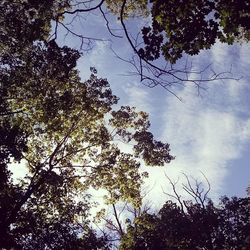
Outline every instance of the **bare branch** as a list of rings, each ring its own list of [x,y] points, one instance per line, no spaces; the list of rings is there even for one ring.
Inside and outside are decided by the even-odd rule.
[[[209,76],[203,79],[203,73],[207,72],[209,68],[211,70],[210,65],[206,67],[200,71],[192,71],[192,63],[188,68],[188,63],[187,59],[184,69],[174,69],[173,65],[166,63],[165,67],[160,67],[141,56],[137,48],[137,43],[134,44],[129,34],[126,26],[124,20],[124,14],[125,6],[127,1],[124,0],[121,9],[120,14],[120,18],[121,24],[128,42],[138,58],[137,62],[134,60],[129,62],[135,67],[137,73],[140,77],[142,82],[145,81],[144,85],[150,87],[161,86],[180,100],[182,100],[169,88],[175,84],[179,84],[183,85],[185,82],[194,84],[197,88],[198,92],[202,89],[201,83],[205,83],[214,81],[219,80],[228,80],[226,79],[235,80],[240,80],[235,78],[231,77],[231,71],[218,73],[214,72]],[[190,78],[189,75],[194,74],[198,78]],[[145,74],[145,70],[149,71],[149,75]],[[137,42],[138,37],[134,40]],[[167,80],[170,76],[171,80]],[[137,65],[138,62],[139,68]],[[159,77],[162,76],[163,78]]]
[[[87,9],[78,8],[72,11],[65,11],[61,13],[60,12],[60,16],[64,15],[65,14],[74,14],[80,12],[88,12],[98,9],[100,7],[101,7],[105,0],[101,0],[101,2],[95,6],[94,7],[86,8]]]
[[[102,14],[102,15],[106,22],[106,26],[110,34],[115,37],[120,38],[124,38],[122,36],[114,34],[111,29],[109,25],[109,23],[108,19],[107,19],[105,14],[100,5],[99,9]]]
[[[58,22],[62,27],[66,29],[67,32],[66,37],[68,33],[69,33],[79,38],[81,41],[80,49],[82,50],[85,43],[86,47],[85,51],[86,50],[91,50],[93,46],[91,46],[92,42],[95,41],[99,41],[103,42],[106,41],[106,42],[110,40],[105,40],[100,38],[96,38],[92,37],[84,36],[75,32],[69,28],[62,22],[58,21]]]
[[[123,236],[124,234],[124,232],[121,225],[117,212],[116,208],[114,204],[112,204],[113,209],[114,213],[114,216],[119,228],[119,232],[120,236]]]
[[[188,176],[184,173],[183,174],[187,182],[187,184],[181,184],[183,185],[183,189],[194,198],[197,203],[199,203],[205,210],[205,204],[208,198],[209,197],[207,197],[210,190],[210,184],[208,180],[202,172],[202,174],[208,184],[208,188],[206,192],[205,191],[203,187],[200,186],[202,186],[202,182],[197,182],[199,181],[195,180],[195,190],[193,187]]]
[[[181,208],[182,212],[184,212],[183,201],[182,202],[181,197],[178,193],[176,189],[176,184],[178,183],[179,179],[178,177],[178,180],[175,182],[173,182],[165,172],[165,176],[168,180],[172,187],[172,189],[174,193],[174,195],[172,195],[163,191],[164,193],[165,194],[171,197],[176,199],[178,202]]]

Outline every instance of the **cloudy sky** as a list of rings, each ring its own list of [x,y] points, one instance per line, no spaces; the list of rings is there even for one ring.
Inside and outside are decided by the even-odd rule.
[[[250,183],[250,169],[249,165],[250,159],[250,75],[250,64],[249,60],[250,50],[250,44],[229,46],[218,43],[210,50],[201,53],[197,56],[189,59],[195,68],[199,69],[211,63],[211,69],[221,72],[232,70],[233,77],[242,79],[238,81],[230,80],[211,82],[204,85],[205,90],[198,91],[194,86],[187,84],[183,87],[173,89],[182,102],[161,87],[149,88],[144,86],[140,81],[139,77],[128,75],[131,70],[130,65],[118,59],[111,50],[110,46],[124,59],[130,59],[133,53],[123,34],[118,21],[111,19],[112,28],[119,28],[113,32],[124,37],[122,38],[110,37],[105,26],[105,22],[100,16],[99,12],[88,15],[88,21],[72,25],[77,32],[89,36],[99,38],[109,39],[113,41],[97,41],[91,51],[84,53],[78,64],[83,80],[88,78],[90,66],[96,66],[99,75],[108,79],[115,94],[120,97],[120,105],[131,105],[149,113],[152,126],[151,130],[157,138],[170,144],[172,154],[177,157],[172,163],[162,168],[148,168],[150,175],[147,185],[152,188],[149,195],[156,198],[156,194],[162,199],[162,189],[169,193],[170,188],[165,173],[173,180],[177,180],[178,177],[183,178],[182,172],[197,180],[205,181],[202,173],[206,176],[211,185],[210,197],[217,199],[222,195],[232,195],[245,196],[245,190]],[[127,23],[131,34],[135,34],[142,23],[138,22]],[[79,39],[68,36],[64,41],[77,48],[79,44]],[[182,179],[179,182],[181,188]]]

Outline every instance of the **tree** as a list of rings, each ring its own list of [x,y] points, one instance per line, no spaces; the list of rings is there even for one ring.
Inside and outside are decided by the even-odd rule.
[[[241,37],[242,39],[247,38],[250,28],[250,8],[249,1],[245,0],[241,1],[233,0],[227,1],[223,0],[215,1],[208,0],[174,1],[151,0],[152,6],[151,12],[152,18],[152,27],[144,27],[142,31],[145,47],[140,49],[140,56],[150,61],[155,60],[162,54],[168,62],[174,63],[183,56],[183,52],[190,55],[198,54],[201,50],[211,48],[218,38],[222,42],[231,44]]]
[[[172,94],[176,94],[172,87],[178,87],[186,83],[190,83],[199,89],[202,88],[202,83],[224,79],[236,79],[231,76],[231,71],[221,72],[217,72],[207,65],[203,66],[198,70],[193,68],[192,62],[187,60],[181,65],[173,65],[174,62],[181,57],[183,52],[193,55],[202,49],[210,48],[219,33],[214,35],[214,28],[209,26],[216,26],[217,19],[207,23],[207,16],[213,14],[213,10],[209,1],[198,1],[199,3],[195,4],[197,1],[179,4],[178,2],[170,1],[171,10],[165,5],[169,2],[163,1],[151,1],[149,5],[147,0],[139,1],[133,1],[123,0],[119,1],[103,0],[98,2],[94,1],[83,2],[75,1],[69,2],[70,8],[64,11],[58,13],[55,26],[54,38],[57,38],[58,27],[62,27],[66,33],[71,35],[80,40],[80,49],[84,50],[88,50],[92,48],[94,39],[86,35],[86,27],[83,31],[80,29],[75,30],[71,28],[77,26],[81,27],[82,25],[79,19],[88,20],[88,14],[94,12],[96,18],[100,18],[106,26],[110,35],[107,39],[122,39],[124,35],[135,54],[128,58],[121,57],[118,52],[114,51],[115,56],[131,65],[134,69],[133,74],[139,75],[141,82],[145,85],[150,87],[161,86]],[[142,18],[147,16],[150,11],[153,22],[151,26],[135,29],[138,24],[133,26],[133,30],[129,30],[126,22],[133,20],[133,17],[139,17],[142,22],[148,22],[148,18]],[[173,13],[183,22],[184,32],[178,30],[179,25],[175,25],[170,33],[174,34],[171,38],[165,28],[168,24],[172,22],[171,16]],[[234,26],[242,33],[246,34],[245,39],[248,35],[248,27],[239,20]],[[247,3],[245,5],[233,8],[232,15],[239,9],[242,10],[243,16],[248,18],[248,6]],[[192,13],[193,21],[203,22],[203,25],[196,25],[197,29],[193,34],[189,31],[194,24],[188,20],[190,13]],[[120,22],[120,26],[113,28],[114,24],[114,15],[116,15]],[[66,24],[59,19],[65,16],[68,21]],[[180,12],[180,14],[174,12],[180,10],[179,6],[185,6]],[[240,35],[234,38],[236,42],[241,37]],[[220,11],[218,6],[218,13],[224,13],[223,8]],[[162,58],[163,54],[166,60],[157,60]],[[230,32],[228,30],[228,35],[232,37]],[[169,42],[171,48],[167,48]],[[229,6],[234,6],[234,2]],[[229,41],[231,38],[225,38]],[[122,28],[123,32],[119,32]],[[157,22],[161,19],[160,23]]]
[[[65,10],[69,7],[69,1],[65,0],[61,1],[55,0],[51,1],[45,0],[41,2],[34,0],[21,0],[13,1],[1,0],[0,11],[1,9],[0,19],[2,24],[4,24],[0,31],[1,47],[1,54],[2,60],[6,60],[13,54],[16,56],[17,53],[21,53],[22,50],[33,43],[34,41],[41,40],[48,40],[51,30],[51,22],[56,20],[59,13]]]
[[[121,242],[119,249],[181,249],[243,249],[248,249],[250,245],[249,228],[250,230],[250,197],[243,198],[233,197],[231,199],[225,196],[221,198],[219,204],[215,205],[213,201],[207,197],[210,190],[210,184],[204,175],[207,185],[196,180],[193,186],[189,177],[184,173],[186,184],[182,183],[183,190],[190,196],[191,200],[184,200],[177,191],[177,185],[178,181],[175,182],[166,176],[171,185],[173,194],[163,192],[178,202],[176,203],[172,200],[167,200],[159,211],[153,213],[148,210],[130,220],[127,224],[127,228],[121,238]]]
[[[147,174],[140,172],[140,162],[144,161],[146,165],[163,165],[174,159],[170,154],[169,144],[155,140],[149,130],[148,114],[127,106],[114,109],[113,105],[119,101],[113,94],[106,79],[97,78],[95,69],[91,68],[92,74],[88,80],[82,82],[76,69],[77,59],[81,56],[78,51],[65,46],[60,47],[54,39],[49,40],[50,24],[51,20],[58,19],[58,12],[62,5],[63,11],[68,2],[54,1],[44,2],[30,1],[3,2],[0,20],[7,24],[1,29],[3,40],[0,58],[0,88],[1,92],[0,105],[1,109],[0,120],[0,183],[1,187],[0,196],[1,223],[0,246],[7,249],[17,248],[32,249],[60,249],[70,247],[85,249],[109,248],[106,239],[98,236],[91,226],[88,219],[89,209],[92,205],[88,193],[89,188],[107,190],[106,203],[113,204],[120,200],[139,206],[141,201],[140,188]],[[19,163],[17,167],[25,168],[26,176],[19,182],[14,181],[10,165],[13,161]],[[118,143],[128,143],[132,144],[130,153],[123,152]],[[20,23],[17,28],[15,24],[20,16]]]
[[[167,201],[157,214],[153,214],[145,213],[136,219],[133,224],[129,225],[126,233],[123,237],[121,242],[120,249],[196,249],[249,249],[250,209],[250,198],[237,198],[235,197],[231,199],[223,197],[220,204],[217,208],[210,200],[204,209],[199,203],[186,202],[187,211],[183,211],[181,207],[171,201]]]
[[[26,146],[26,150],[22,152],[22,156],[25,160],[29,173],[18,188],[20,195],[13,204],[13,208],[6,211],[6,216],[2,228],[7,228],[18,220],[21,213],[28,208],[28,200],[35,199],[38,203],[48,188],[55,189],[51,195],[53,206],[57,209],[54,199],[60,195],[60,186],[64,191],[61,199],[66,199],[74,193],[82,192],[91,186],[97,189],[104,188],[108,190],[110,195],[107,199],[111,204],[121,199],[130,201],[136,205],[140,203],[140,187],[143,175],[139,173],[140,164],[138,160],[142,157],[147,165],[160,165],[173,159],[169,152],[169,145],[154,140],[152,134],[148,131],[149,125],[147,114],[143,112],[138,113],[131,107],[122,107],[118,110],[112,110],[112,105],[117,102],[117,98],[112,93],[106,80],[97,78],[94,74],[84,83],[80,82],[77,71],[73,68],[76,64],[71,62],[71,58],[77,58],[77,53],[69,48],[60,48],[52,41],[45,48],[38,44],[27,59],[27,64],[13,69],[5,81],[9,83],[6,95],[9,109],[13,110],[13,114],[3,118],[9,120],[12,125],[17,124],[18,128],[28,135]],[[115,140],[134,143],[134,153],[123,153],[119,148]],[[38,206],[43,206],[39,202]]]

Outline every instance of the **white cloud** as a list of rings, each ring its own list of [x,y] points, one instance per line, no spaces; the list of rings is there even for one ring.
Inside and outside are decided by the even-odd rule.
[[[150,195],[155,200],[156,204],[161,204],[168,197],[159,195],[162,194],[162,188],[166,191],[171,193],[171,188],[168,184],[168,180],[164,175],[165,172],[172,180],[176,180],[181,177],[180,183],[186,183],[180,173],[185,173],[199,180],[205,181],[201,173],[205,174],[211,184],[212,190],[211,197],[217,199],[224,194],[223,185],[223,181],[230,170],[228,166],[229,161],[240,157],[244,147],[244,143],[250,139],[250,119],[245,121],[234,115],[210,109],[204,109],[197,107],[191,111],[181,103],[176,105],[168,103],[166,106],[171,106],[171,109],[166,110],[166,124],[162,137],[171,144],[172,152],[177,157],[170,165],[165,168],[157,168],[149,170],[151,176],[149,181],[147,181],[147,185],[155,186]],[[178,190],[183,196],[187,197],[181,189],[181,184]]]
[[[246,79],[239,82],[231,80],[226,80],[223,82],[212,83],[203,98],[198,96],[196,90],[190,85],[175,93],[185,101],[181,102],[172,96],[166,96],[165,106],[161,109],[163,122],[161,138],[169,143],[173,154],[177,157],[173,162],[164,169],[157,168],[148,170],[152,174],[146,185],[155,186],[149,195],[154,199],[156,204],[160,204],[168,198],[163,195],[162,188],[167,192],[171,192],[171,187],[167,185],[168,181],[164,175],[164,171],[171,179],[176,180],[180,177],[179,193],[184,194],[181,188],[181,183],[185,182],[181,173],[185,173],[199,180],[205,181],[201,173],[205,174],[211,184],[211,189],[210,197],[216,200],[222,195],[228,193],[225,189],[225,182],[226,178],[231,171],[230,166],[231,161],[242,157],[246,146],[250,139],[250,118],[246,103],[243,99],[249,89]],[[245,55],[241,48],[230,48],[221,44],[217,44],[210,53],[213,66],[219,71],[223,71],[231,62],[238,61],[237,69],[243,69],[247,63]],[[242,55],[242,58],[235,58],[236,55]],[[235,55],[231,55],[234,50]]]
[[[211,52],[211,56],[213,60],[213,64],[215,64],[219,63],[220,64],[223,60],[225,63],[225,57],[226,59],[228,55],[228,51],[229,47],[226,45],[217,41],[213,47],[212,46]],[[220,66],[223,67],[223,65]]]
[[[123,89],[127,97],[127,101],[126,102],[128,105],[136,107],[138,111],[139,110],[144,111],[150,113],[152,110],[152,104],[151,99],[149,95],[148,89],[143,89],[143,87],[142,85],[138,86],[139,85],[135,83],[133,84],[127,84]]]
[[[95,43],[95,47],[91,52],[89,58],[89,60],[90,64],[98,69],[102,69],[105,65],[105,60],[107,60],[107,50],[109,49],[108,47],[108,43],[103,41],[98,41]]]
[[[185,103],[178,102],[173,98],[167,99],[165,114],[165,127],[163,132],[163,136],[170,144],[174,154],[177,156],[176,160],[173,162],[171,168],[167,171],[171,177],[176,179],[180,172],[184,172],[189,174],[196,178],[201,178],[200,170],[206,175],[211,184],[213,190],[212,195],[217,198],[224,193],[223,182],[230,170],[229,165],[230,161],[241,157],[245,144],[250,138],[250,119],[246,119],[233,111],[234,105],[236,105],[235,99],[240,98],[242,85],[233,85],[232,81],[229,87],[221,93],[224,99],[232,105],[232,111],[224,112],[224,107],[217,106],[217,109],[214,109],[214,103],[210,103],[201,99],[190,92],[187,87],[179,93],[185,97]],[[213,85],[212,92],[217,87]],[[214,96],[215,100],[219,96],[219,92],[217,96]],[[232,95],[232,89],[234,89],[234,93]]]

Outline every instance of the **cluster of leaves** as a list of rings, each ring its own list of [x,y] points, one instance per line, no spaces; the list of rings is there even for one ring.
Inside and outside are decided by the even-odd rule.
[[[31,0],[9,1],[2,0],[0,20],[2,24],[0,30],[1,45],[0,62],[0,170],[0,247],[8,249],[87,249],[108,248],[108,244],[103,237],[98,237],[88,222],[89,209],[92,205],[86,191],[90,188],[103,189],[108,191],[107,202],[112,204],[120,200],[127,201],[138,207],[141,203],[140,188],[146,173],[140,173],[140,164],[142,160],[147,165],[162,165],[169,162],[174,158],[170,155],[169,145],[155,140],[149,130],[148,115],[126,106],[114,111],[113,106],[119,99],[114,96],[106,79],[98,78],[93,67],[89,80],[82,81],[76,68],[77,60],[80,56],[78,51],[65,46],[61,47],[53,40],[48,40],[51,29],[51,21],[56,19],[68,5],[68,1],[41,1]],[[12,169],[21,168],[28,173],[20,182],[13,181],[9,165],[14,161],[18,163]],[[130,142],[134,147],[130,153],[122,152],[117,141],[125,143]]]
[[[42,1],[32,0],[17,0],[15,1],[1,0],[0,9],[1,15],[0,13],[1,26],[0,30],[1,50],[1,55],[4,51],[6,57],[7,52],[11,53],[20,52],[21,49],[27,46],[27,44],[32,44],[33,41],[39,40],[43,40],[48,38],[51,30],[51,21],[56,19],[59,13],[70,7],[68,0],[59,1],[55,0],[46,0]]]
[[[149,15],[147,8],[147,0],[139,0],[135,1],[133,0],[130,0],[126,1],[126,4],[124,12],[124,17],[128,18],[129,17],[135,17],[141,16],[145,17]],[[117,1],[111,0],[106,0],[105,3],[108,9],[113,13],[119,16],[120,15],[121,7],[124,1],[125,0],[115,0]]]
[[[168,62],[174,63],[183,56],[183,52],[189,55],[199,54],[200,50],[211,48],[218,38],[222,42],[231,44],[240,38],[245,39],[249,36],[250,24],[250,5],[248,0],[220,0],[216,1],[210,0],[202,0],[180,1],[173,0],[169,1],[159,0],[151,0],[152,6],[151,12],[152,18],[152,27],[145,27],[142,29],[143,39],[145,44],[144,48],[140,48],[140,56],[145,59],[151,61],[157,59],[162,54]]]
[[[187,211],[183,211],[181,208],[171,201],[166,202],[158,214],[144,213],[135,219],[134,223],[128,226],[127,231],[122,238],[120,249],[132,249],[136,250],[143,249],[190,249],[249,249],[250,245],[250,198],[235,198],[230,199],[225,197],[221,199],[220,207],[215,207],[211,201],[204,207],[197,203],[185,202]]]

